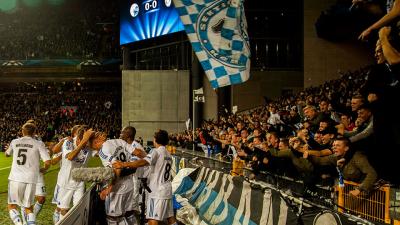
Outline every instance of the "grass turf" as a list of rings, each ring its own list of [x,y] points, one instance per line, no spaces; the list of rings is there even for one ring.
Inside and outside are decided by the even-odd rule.
[[[51,166],[45,175],[44,180],[45,178],[46,190],[47,192],[46,201],[42,209],[37,218],[37,225],[49,225],[53,224],[52,219],[53,214],[55,207],[51,202],[58,175],[59,167],[58,165],[54,166]],[[0,225],[13,225],[8,212],[7,207],[8,177],[10,170],[12,159],[11,157],[5,157],[4,153],[0,151]],[[93,167],[100,166],[102,161],[97,157],[93,157],[89,162],[89,167]]]

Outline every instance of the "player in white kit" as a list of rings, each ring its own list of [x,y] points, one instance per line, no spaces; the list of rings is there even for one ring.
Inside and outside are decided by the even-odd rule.
[[[46,198],[46,188],[44,180],[44,175],[43,173],[39,173],[38,178],[37,185],[36,183],[35,197],[36,201],[33,207],[33,211],[36,217],[41,210],[45,202]],[[35,125],[37,128],[37,124],[35,120],[31,119],[26,122],[27,123],[31,123]],[[26,215],[24,211],[25,211],[22,206],[21,208],[21,212],[23,216],[23,220],[25,220]],[[32,137],[35,139],[39,141],[41,141],[41,139],[37,134],[37,132],[34,133],[36,134]]]
[[[149,183],[149,187],[152,193],[148,193],[146,215],[149,225],[156,225],[161,221],[167,220],[168,224],[177,224],[174,215],[172,203],[171,169],[172,165],[172,159],[170,154],[165,147],[169,142],[168,133],[164,130],[158,130],[154,136],[154,144],[156,148],[151,151],[145,158],[131,162],[122,162],[118,161],[113,164],[114,169],[131,168],[136,168],[146,166],[150,166]]]
[[[84,193],[84,182],[77,182],[72,177],[72,169],[77,168],[86,167],[88,160],[93,154],[91,150],[87,145],[91,139],[92,143],[96,137],[105,140],[105,136],[94,137],[95,132],[86,126],[81,126],[77,132],[77,137],[74,138],[72,142],[68,140],[64,142],[62,149],[62,157],[61,168],[59,172],[57,182],[54,193],[53,203],[57,205],[56,211],[54,212],[53,221],[56,223],[63,218],[70,208],[72,203],[74,206],[80,200]]]
[[[44,179],[44,174],[40,172],[38,175],[38,179],[36,184],[35,193],[35,197],[36,201],[33,207],[33,213],[34,213],[36,217],[41,210],[46,199],[45,197],[46,195],[46,189]],[[21,212],[24,225],[26,222],[26,216],[25,209],[22,205],[21,208]],[[34,132],[36,133],[32,136],[35,140],[42,141],[40,137],[37,135],[37,131]],[[26,122],[27,123],[34,124],[37,129],[37,124],[35,120],[31,119]],[[9,152],[5,154],[10,154]],[[9,151],[9,150],[10,149],[6,150]]]
[[[101,192],[101,198],[105,200],[105,209],[107,217],[107,221],[109,225],[132,225],[137,224],[134,213],[134,208],[137,204],[137,200],[134,195],[134,185],[132,175],[133,174],[122,176],[115,180],[105,190]],[[131,139],[133,134],[131,127],[125,127],[121,132],[120,139],[114,139],[104,142],[99,152],[99,155],[105,167],[112,167],[112,163],[116,161],[129,162],[134,155],[142,158],[145,156],[144,151],[134,148],[124,140]]]
[[[56,165],[57,163],[61,161],[62,157],[62,147],[65,141],[67,140],[72,141],[74,137],[76,137],[78,129],[79,129],[81,125],[74,125],[71,129],[71,136],[66,137],[60,140],[59,141],[56,145],[54,145],[52,149],[51,148],[53,154],[52,159],[52,165]]]
[[[9,177],[8,198],[8,208],[10,217],[15,224],[19,225],[23,224],[18,210],[17,209],[17,205],[25,208],[27,224],[35,224],[36,218],[35,214],[33,212],[33,207],[35,200],[35,196],[36,186],[40,172],[44,172],[50,167],[50,157],[44,144],[42,141],[36,140],[33,137],[36,131],[36,126],[30,122],[23,125],[22,130],[23,138],[14,139],[11,143],[9,153],[13,155],[13,161]],[[40,169],[40,158],[44,163],[44,167]]]
[[[147,178],[148,176],[148,172],[149,170],[147,166],[145,167],[141,167],[136,169],[136,172],[132,175],[134,186],[133,193],[134,191],[134,199],[136,199],[137,200],[133,202],[134,205],[133,208],[138,219],[140,214],[139,207],[139,203],[141,203],[141,196],[139,193],[140,183],[139,178]],[[120,135],[120,139],[123,139],[135,149],[139,149],[144,155],[139,157],[134,155],[132,155],[131,161],[135,161],[145,157],[145,152],[143,147],[140,143],[135,140],[136,130],[133,126],[128,126],[124,128],[123,128]]]

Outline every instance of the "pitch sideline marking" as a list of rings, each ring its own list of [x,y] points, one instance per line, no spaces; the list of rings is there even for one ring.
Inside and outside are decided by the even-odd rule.
[[[11,166],[7,166],[9,167],[0,168],[0,171],[3,170],[11,168]]]

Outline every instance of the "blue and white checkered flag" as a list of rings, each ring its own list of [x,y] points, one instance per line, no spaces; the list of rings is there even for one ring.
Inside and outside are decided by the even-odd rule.
[[[247,24],[244,13],[243,0],[174,0],[174,5],[178,11],[194,50],[211,84],[214,89],[229,85],[242,83],[249,79],[250,67],[250,49],[249,40],[247,32]]]

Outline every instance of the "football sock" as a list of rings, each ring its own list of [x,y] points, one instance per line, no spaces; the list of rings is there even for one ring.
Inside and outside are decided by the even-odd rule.
[[[25,207],[21,206],[21,215],[23,224],[26,224],[26,214]]]
[[[53,214],[53,221],[55,225],[60,219],[60,214],[56,209]]]
[[[36,223],[36,218],[35,214],[31,212],[32,213],[27,214],[26,221],[27,219],[27,224],[30,225],[35,225]]]
[[[37,216],[37,214],[41,211],[43,204],[40,204],[40,203],[36,201],[36,202],[33,209],[34,214]]]
[[[12,210],[9,210],[9,215],[11,219],[15,225],[21,225],[23,224],[21,219],[20,216],[20,212],[19,214],[18,210],[14,209],[10,209]]]

